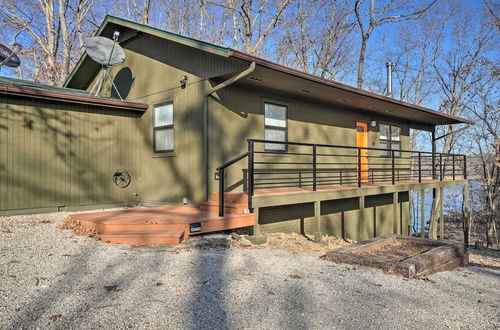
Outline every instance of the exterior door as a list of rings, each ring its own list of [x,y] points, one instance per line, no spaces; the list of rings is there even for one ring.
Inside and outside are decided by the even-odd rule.
[[[362,122],[356,122],[357,147],[366,148],[368,147],[368,123]],[[366,183],[368,180],[368,149],[361,149],[361,181]],[[356,157],[356,162],[357,160],[359,165],[359,162]]]

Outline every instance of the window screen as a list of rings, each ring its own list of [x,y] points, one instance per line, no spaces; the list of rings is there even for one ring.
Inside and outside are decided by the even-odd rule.
[[[390,157],[393,155],[389,150],[401,150],[401,127],[387,124],[380,124],[380,148],[388,150],[381,151],[380,154],[381,156]],[[399,151],[394,153],[396,158],[401,156]]]
[[[165,103],[154,106],[153,123],[153,144],[154,152],[166,152],[174,150],[174,133],[173,110],[173,103],[169,102],[170,103]]]
[[[265,103],[264,115],[265,119],[265,133],[264,131],[265,140],[278,141],[287,142],[287,107],[270,103]],[[286,151],[286,144],[279,144],[265,143],[265,150],[274,151]]]

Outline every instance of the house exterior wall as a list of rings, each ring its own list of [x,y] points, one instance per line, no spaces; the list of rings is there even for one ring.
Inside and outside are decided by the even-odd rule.
[[[119,91],[127,91],[121,96],[130,101],[135,101],[148,104],[149,109],[140,120],[138,127],[140,134],[141,145],[138,151],[142,167],[139,176],[141,183],[141,196],[143,203],[148,205],[163,204],[180,204],[185,196],[191,205],[205,199],[205,172],[203,168],[203,111],[204,93],[211,87],[208,77],[234,71],[243,66],[233,61],[160,38],[148,34],[127,42],[124,46],[126,57],[125,62],[119,67],[111,68],[111,76],[115,77]],[[154,106],[165,102],[173,102],[174,110],[174,152],[153,153],[153,116]],[[180,82],[182,76],[188,76],[186,88],[181,89]],[[104,87],[104,95],[109,95],[112,89],[109,82]],[[88,86],[89,91],[95,83],[95,79]]]
[[[218,182],[214,178],[215,169],[225,162],[240,155],[248,150],[247,139],[264,139],[264,103],[269,102],[288,106],[288,141],[295,142],[356,146],[356,121],[363,121],[368,122],[373,119],[379,122],[390,123],[401,127],[402,149],[409,150],[409,128],[407,122],[399,121],[385,117],[378,117],[349,109],[344,109],[328,105],[277,93],[271,91],[243,86],[232,85],[216,93],[216,97],[209,97],[209,165],[210,191],[218,192]],[[240,190],[244,187],[241,182],[242,172],[247,166],[246,160],[242,160],[229,168],[226,179],[228,187],[234,187]],[[369,127],[368,147],[379,148],[379,141],[378,125],[374,128]],[[379,164],[386,163],[389,167],[392,161],[387,158],[376,160]],[[330,151],[339,154],[346,154],[346,149],[339,148]],[[303,147],[297,151],[311,153],[310,149]],[[396,162],[402,166],[409,161],[402,159]],[[378,155],[379,151],[369,151],[369,156]],[[342,159],[338,156],[337,161],[343,160],[353,162],[352,158]],[[302,160],[310,162],[310,157],[306,157]],[[296,156],[295,161],[300,162],[301,158]],[[273,158],[278,160],[280,155]]]
[[[139,150],[140,142],[138,128],[140,113],[131,111],[56,102],[47,100],[3,95],[0,99],[0,214],[21,213],[44,210],[51,211],[63,210],[70,206],[121,205],[131,205],[137,203],[140,197],[134,194],[140,187],[137,179],[141,164]],[[113,172],[118,169],[126,169],[132,177],[132,183],[126,188],[119,188],[112,182]]]
[[[401,126],[401,149],[409,150],[409,128],[407,123],[383,117],[377,117],[348,109],[336,108],[328,105],[277,93],[267,90],[238,85],[232,85],[218,92],[216,96],[209,99],[209,166],[212,173],[223,163],[247,151],[246,139],[264,139],[264,103],[268,102],[288,106],[288,141],[295,142],[356,146],[356,121],[375,121]],[[398,227],[394,222],[394,211],[392,194],[383,194],[366,197],[363,217],[360,210],[358,198],[337,199],[321,202],[321,233],[355,240],[359,240],[394,232],[408,234],[409,216],[408,192],[400,193],[398,205],[399,218],[401,222]],[[314,214],[314,203],[301,203],[259,208],[259,224],[263,232],[292,232],[313,234],[316,230]],[[237,190],[243,189],[242,174],[247,167],[247,160],[245,159],[228,168],[226,176],[226,187]],[[368,147],[379,148],[378,126],[369,128]],[[218,182],[210,175],[210,191],[218,192]],[[310,161],[310,156],[303,157],[295,156],[293,162]],[[336,157],[333,161],[342,161],[353,162],[352,158]],[[390,168],[391,159],[378,159],[379,164],[385,163]],[[344,155],[347,149],[335,149],[331,151]],[[312,152],[305,147],[301,147],[297,152]],[[268,156],[267,160],[279,160],[279,156]],[[407,160],[396,160],[403,167]],[[379,151],[370,151],[368,155],[376,155]]]
[[[264,102],[286,105],[288,109],[288,141],[356,146],[356,121],[376,121],[399,125],[402,129],[402,149],[408,149],[408,123],[344,108],[340,108],[302,98],[239,84],[229,86],[208,97],[208,174],[204,170],[203,113],[206,91],[215,84],[210,78],[214,76],[243,70],[248,64],[227,59],[156,37],[145,35],[127,42],[124,46],[126,59],[122,66],[109,69],[124,99],[149,104],[149,110],[139,116],[132,112],[113,110],[103,110],[85,106],[62,104],[40,100],[2,97],[2,109],[6,109],[0,128],[2,163],[0,169],[3,183],[0,187],[0,212],[13,212],[24,209],[59,209],[97,205],[168,204],[180,204],[185,196],[192,205],[205,199],[205,179],[209,183],[208,192],[218,192],[218,184],[213,175],[215,169],[223,163],[247,151],[247,139],[264,139]],[[356,198],[322,202],[321,227],[324,233],[357,240],[394,231],[392,199],[384,195],[367,197],[365,213],[362,218]],[[314,204],[310,203],[260,208],[259,219],[263,231],[302,232],[313,233]],[[153,148],[153,106],[166,102],[174,102],[174,152],[154,153]],[[228,186],[235,190],[243,189],[242,174],[247,165],[245,160],[230,168],[227,174]],[[126,169],[132,177],[132,185],[123,189],[117,188],[111,180],[115,169]],[[369,147],[379,147],[378,126],[369,130]],[[401,215],[408,214],[408,201],[400,198]],[[188,75],[187,88],[181,88],[179,81],[183,75]],[[108,82],[104,87],[104,94],[112,92]],[[96,81],[95,77],[87,86],[89,91]]]

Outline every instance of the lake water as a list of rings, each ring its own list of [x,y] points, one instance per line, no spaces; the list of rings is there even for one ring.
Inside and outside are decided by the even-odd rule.
[[[446,187],[443,192],[444,202],[444,212],[445,214],[450,211],[462,211],[463,191],[463,185],[458,186]],[[419,189],[413,192],[412,228],[418,232],[420,229],[420,204],[421,198]],[[429,223],[432,205],[432,189],[426,189],[425,194],[425,223]],[[469,209],[474,208],[480,208],[482,205],[471,205],[470,198],[473,191],[479,187],[480,181],[478,180],[469,180]]]

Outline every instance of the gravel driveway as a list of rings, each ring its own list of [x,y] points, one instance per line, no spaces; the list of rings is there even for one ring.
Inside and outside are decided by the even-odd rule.
[[[334,264],[311,256],[272,250],[252,250],[238,249],[173,252],[163,247],[134,247],[106,244],[57,228],[66,213],[29,216],[0,217],[0,329],[31,328],[148,328],[183,328],[190,329],[247,328],[258,329],[295,328],[328,328],[467,329],[500,329],[500,271],[486,268],[469,267],[461,271],[439,273],[429,277],[429,281],[402,278],[384,274],[380,271],[356,266]]]

